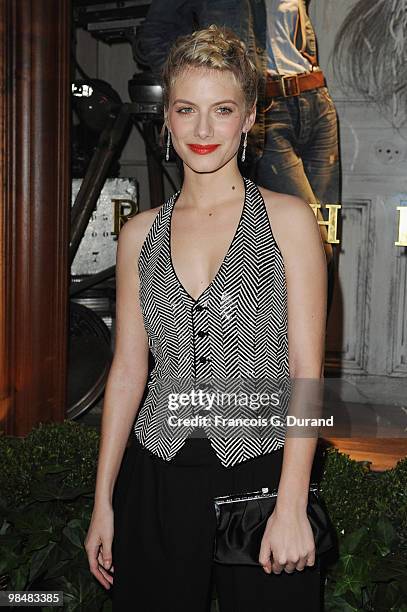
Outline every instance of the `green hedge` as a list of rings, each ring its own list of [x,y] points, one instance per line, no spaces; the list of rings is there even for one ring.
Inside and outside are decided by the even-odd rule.
[[[394,468],[383,472],[370,472],[368,465],[362,462],[356,462],[334,448],[329,448],[321,485],[324,500],[337,533],[339,542],[339,558],[327,571],[325,605],[327,612],[373,611],[378,612],[407,612],[407,458],[400,460]]]
[[[90,573],[83,545],[92,512],[99,434],[97,430],[68,420],[61,424],[41,424],[24,439],[0,435],[0,575],[9,590],[63,590],[66,611],[106,612],[112,608],[109,594]],[[407,612],[407,459],[400,460],[395,468],[381,473],[371,472],[366,464],[354,461],[333,447],[325,450],[325,459],[321,482],[321,492],[338,535],[339,553],[327,566],[325,580],[325,612],[373,611],[378,612]]]

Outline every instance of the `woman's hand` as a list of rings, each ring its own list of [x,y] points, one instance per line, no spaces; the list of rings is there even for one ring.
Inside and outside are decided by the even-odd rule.
[[[113,577],[106,570],[114,571],[112,564],[113,520],[113,510],[111,505],[107,505],[103,507],[94,508],[88,532],[85,541],[85,549],[87,553],[89,563],[90,571],[96,578],[106,589],[110,589],[110,584],[113,584]]]
[[[306,566],[312,566],[315,562],[315,543],[312,529],[304,508],[292,508],[288,509],[276,507],[267,522],[266,528],[262,539],[259,557],[259,561],[265,572],[270,574],[272,570],[276,575],[281,573],[283,569],[288,573],[292,573],[296,569],[300,571]]]

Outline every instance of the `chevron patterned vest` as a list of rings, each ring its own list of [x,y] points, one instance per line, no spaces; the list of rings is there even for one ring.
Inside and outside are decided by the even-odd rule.
[[[141,444],[156,455],[168,461],[172,459],[190,435],[202,430],[208,438],[222,465],[226,467],[283,447],[286,429],[277,423],[287,412],[289,379],[286,282],[283,257],[274,238],[263,198],[258,188],[251,180],[244,178],[245,198],[239,223],[226,255],[214,279],[196,300],[186,291],[175,272],[171,256],[171,216],[180,191],[171,196],[159,210],[141,248],[138,264],[140,283],[140,303],[149,344],[155,363],[148,384],[148,393],[135,422],[134,431]],[[263,397],[261,407],[258,401],[260,393]]]

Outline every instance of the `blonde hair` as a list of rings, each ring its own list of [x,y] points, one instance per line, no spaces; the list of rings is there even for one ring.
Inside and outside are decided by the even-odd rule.
[[[231,71],[241,87],[244,96],[246,114],[252,108],[256,101],[259,78],[259,73],[255,65],[249,56],[245,43],[229,28],[213,24],[206,28],[195,31],[191,34],[178,37],[172,46],[162,71],[163,101],[165,110],[169,107],[170,92],[177,78],[188,67],[202,67],[222,71]],[[165,123],[160,134],[163,138],[165,127]]]

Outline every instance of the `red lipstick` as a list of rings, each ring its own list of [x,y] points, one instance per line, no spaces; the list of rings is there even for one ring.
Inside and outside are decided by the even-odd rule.
[[[210,145],[209,145],[188,144],[189,148],[194,152],[198,154],[203,155],[213,152],[219,145],[218,144]]]

